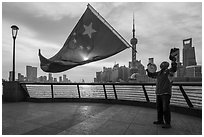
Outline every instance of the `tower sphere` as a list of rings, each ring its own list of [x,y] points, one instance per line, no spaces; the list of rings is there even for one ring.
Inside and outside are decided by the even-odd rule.
[[[132,45],[136,45],[138,41],[136,38],[132,38],[130,41],[130,42]]]

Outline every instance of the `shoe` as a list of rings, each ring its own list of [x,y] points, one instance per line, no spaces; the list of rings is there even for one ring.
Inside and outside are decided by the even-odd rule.
[[[164,128],[171,128],[171,125],[169,124],[165,124],[161,127]]]
[[[154,121],[153,124],[160,125],[160,124],[164,124],[164,122],[162,121]]]

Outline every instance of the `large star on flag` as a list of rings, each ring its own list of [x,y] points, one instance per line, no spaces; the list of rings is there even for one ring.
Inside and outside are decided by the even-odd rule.
[[[85,32],[84,30],[83,35],[87,35],[86,34],[90,37],[88,38],[91,38],[92,34],[93,33],[97,31],[93,29],[92,26],[92,21],[88,26],[84,25]]]

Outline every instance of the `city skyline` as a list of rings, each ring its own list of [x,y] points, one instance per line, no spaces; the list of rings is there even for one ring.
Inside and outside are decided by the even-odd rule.
[[[53,77],[52,74],[54,73],[47,73],[44,75],[37,75],[37,67],[29,66],[25,66],[26,70],[25,75],[20,73],[16,72],[18,74],[16,79],[15,79],[16,81],[27,82],[52,82],[50,83],[55,82],[66,82],[70,83],[71,82],[66,76],[66,74],[60,75],[58,76],[60,77]],[[14,71],[9,71],[9,79],[3,79],[5,80],[12,81],[12,72]],[[75,80],[74,82],[76,82]]]
[[[202,65],[202,3],[141,3],[117,3],[113,3],[90,3],[125,39],[128,43],[132,37],[132,13],[134,12],[135,16],[136,30],[136,38],[138,39],[137,50],[138,52],[137,59],[142,61],[142,63],[145,67],[148,62],[148,58],[153,57],[156,64],[159,65],[161,61],[166,60],[170,62],[168,59],[169,52],[172,47],[177,47],[181,50],[183,47],[182,43],[184,39],[193,37],[193,47],[195,47],[197,65]],[[8,73],[12,68],[12,45],[11,30],[10,26],[14,24],[19,27],[19,32],[16,41],[16,74],[19,73],[25,74],[25,66],[29,65],[37,67],[39,72],[38,75],[48,75],[39,68],[38,48],[41,48],[43,55],[48,58],[56,54],[63,45],[66,39],[84,12],[88,3],[49,3],[10,3],[3,2],[2,7],[2,24],[3,28],[2,37],[3,46],[2,51],[2,77],[8,80]],[[96,72],[101,71],[103,67],[112,67],[115,62],[128,67],[128,62],[131,61],[131,48],[124,51],[106,59],[81,66],[72,69],[58,74],[53,74],[53,77],[58,77],[61,75],[66,74],[71,81],[79,81],[83,78],[86,82],[92,82]],[[153,45],[156,50],[151,50]]]

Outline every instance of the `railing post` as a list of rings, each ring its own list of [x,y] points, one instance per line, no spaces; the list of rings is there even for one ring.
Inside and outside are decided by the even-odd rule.
[[[107,95],[105,85],[103,84],[104,93],[105,97],[105,99],[107,99]]]
[[[193,106],[190,100],[184,90],[182,86],[183,85],[179,85],[180,90],[182,93],[189,107],[192,108]]]
[[[115,96],[115,99],[118,100],[116,91],[115,86],[113,83],[113,88]]]
[[[144,92],[145,98],[146,96],[146,101],[149,102],[150,102],[149,98],[144,85],[142,85],[142,87]]]
[[[77,87],[79,98],[80,100],[81,98],[79,86],[77,83]]]
[[[51,91],[52,97],[52,101],[54,101],[54,93],[53,88],[53,84],[51,84]]]
[[[26,84],[24,84],[20,83],[20,87],[25,91],[26,95],[26,97],[30,98],[30,95],[27,88]]]

